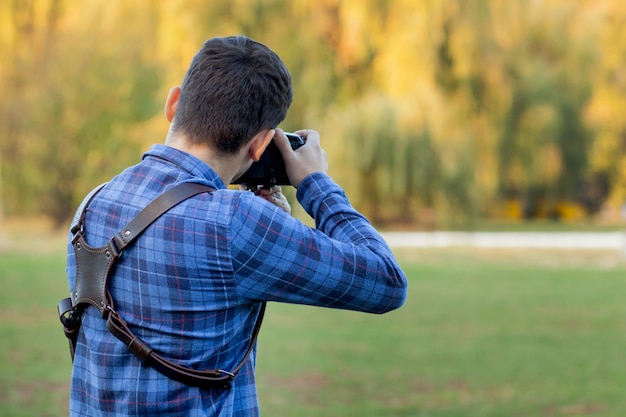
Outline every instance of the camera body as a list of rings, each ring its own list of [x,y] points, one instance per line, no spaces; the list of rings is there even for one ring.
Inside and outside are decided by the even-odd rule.
[[[248,170],[240,177],[232,182],[234,184],[245,184],[249,187],[271,185],[291,185],[288,177],[286,173],[284,161],[281,153],[272,139],[258,161],[254,162]],[[305,139],[297,134],[289,133],[285,133],[294,151],[305,144]]]

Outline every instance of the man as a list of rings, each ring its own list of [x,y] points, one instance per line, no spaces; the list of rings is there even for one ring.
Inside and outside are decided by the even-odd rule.
[[[265,300],[382,313],[401,307],[405,300],[407,280],[384,241],[363,216],[353,209],[341,188],[326,175],[327,164],[317,131],[299,130],[307,144],[293,152],[283,131],[276,128],[284,119],[292,98],[291,78],[283,62],[267,47],[243,36],[209,39],[195,56],[180,88],[170,89],[164,112],[171,125],[164,145],[154,145],[137,165],[129,168],[112,179],[87,206],[83,233],[89,246],[100,247],[161,193],[184,181],[212,186],[213,192],[196,195],[175,206],[157,220],[125,250],[112,271],[108,285],[115,307],[134,333],[165,358],[192,369],[234,369],[248,350],[261,305]],[[166,415],[213,416],[252,416],[259,415],[254,373],[255,354],[250,355],[229,388],[200,389],[167,378],[152,367],[143,365],[129,349],[109,332],[97,308],[84,309],[74,360],[70,400],[71,416],[149,416]],[[278,195],[264,192],[261,199],[251,192],[225,188],[257,161],[272,139],[284,157],[288,177],[297,190],[297,199],[316,222],[316,230],[306,226],[286,213],[283,205],[270,203]],[[76,258],[70,241],[67,268],[70,290],[75,288]]]

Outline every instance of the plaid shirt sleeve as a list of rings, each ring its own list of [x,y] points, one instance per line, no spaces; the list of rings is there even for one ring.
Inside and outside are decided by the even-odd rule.
[[[407,287],[407,280],[385,242],[365,218],[352,207],[341,188],[323,173],[316,173],[306,178],[298,188],[297,196],[304,209],[315,219],[316,229],[310,228],[280,210],[253,196],[242,199],[241,206],[234,217],[232,228],[232,261],[240,295],[250,301],[264,300],[303,304],[376,313],[383,313],[399,307],[404,303]]]

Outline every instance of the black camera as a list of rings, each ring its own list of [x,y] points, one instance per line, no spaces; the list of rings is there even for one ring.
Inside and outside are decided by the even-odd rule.
[[[289,185],[291,184],[286,173],[284,161],[281,153],[272,140],[258,161],[254,162],[248,170],[240,177],[232,182],[234,184],[245,184],[249,187],[271,185]],[[289,133],[285,133],[294,151],[305,144],[305,139],[297,134]]]

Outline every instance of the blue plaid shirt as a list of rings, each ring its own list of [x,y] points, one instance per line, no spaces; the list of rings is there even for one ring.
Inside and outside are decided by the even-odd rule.
[[[85,235],[90,246],[102,246],[143,208],[165,190],[181,182],[195,182],[214,187],[216,191],[195,196],[174,207],[155,222],[123,253],[110,277],[109,287],[117,309],[136,334],[163,356],[183,365],[198,369],[233,369],[245,355],[262,301],[294,303],[380,313],[400,307],[406,298],[407,280],[384,241],[363,216],[353,209],[343,191],[324,173],[311,174],[297,189],[297,199],[316,222],[316,229],[308,227],[270,203],[250,193],[228,189],[210,167],[195,157],[165,145],[154,145],[137,165],[129,168],[111,180],[89,205],[85,223]],[[71,416],[255,416],[259,414],[254,372],[256,355],[251,355],[229,389],[203,390],[172,381],[139,361],[125,346],[108,331],[97,309],[89,306],[84,313],[73,366],[70,401]],[[73,248],[68,244],[67,273],[70,290],[74,287],[76,269]]]

